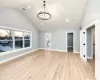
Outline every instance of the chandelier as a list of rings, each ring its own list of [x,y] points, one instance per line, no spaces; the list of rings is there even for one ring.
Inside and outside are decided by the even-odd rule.
[[[43,6],[41,10],[40,11],[39,13],[38,11],[37,17],[42,20],[47,20],[51,19],[51,15],[48,11],[46,7],[46,2],[47,1],[43,0]]]

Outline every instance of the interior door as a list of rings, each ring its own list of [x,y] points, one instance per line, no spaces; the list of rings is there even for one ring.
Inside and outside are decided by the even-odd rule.
[[[45,33],[45,48],[47,49],[51,49],[51,33]]]
[[[81,30],[80,33],[80,56],[84,61],[88,61],[87,60],[86,47],[86,30]]]

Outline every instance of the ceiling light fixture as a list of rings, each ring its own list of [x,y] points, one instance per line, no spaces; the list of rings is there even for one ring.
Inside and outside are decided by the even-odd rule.
[[[51,15],[48,11],[46,7],[46,2],[47,1],[43,0],[43,6],[40,12],[38,12],[37,17],[42,20],[47,20],[51,19]]]
[[[28,5],[28,8],[30,8],[30,5]]]
[[[41,23],[41,27],[42,26],[45,24]]]
[[[71,20],[67,19],[66,18],[66,22],[69,22]]]

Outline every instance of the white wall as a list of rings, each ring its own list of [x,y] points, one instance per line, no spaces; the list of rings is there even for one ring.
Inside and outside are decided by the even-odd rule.
[[[86,9],[85,12],[82,22],[82,27],[84,27],[96,20],[100,20],[100,0],[88,0],[88,4]]]
[[[4,8],[0,8],[0,26],[4,26],[10,28],[14,28],[24,30],[32,31],[32,38],[33,36],[32,43],[32,48],[27,50],[17,52],[2,56],[0,56],[0,61],[3,60],[16,56],[20,54],[23,54],[27,51],[34,50],[32,49],[37,49],[39,44],[38,45],[39,40],[38,42],[39,38],[39,31],[34,27],[36,26],[32,25],[32,23],[19,11],[15,9]]]
[[[81,30],[78,29],[70,30],[66,29],[68,30],[61,30],[51,31],[51,49],[61,50],[66,51],[66,32],[73,32],[74,34],[74,39],[73,37],[74,41],[73,45],[74,47],[74,52],[80,52],[80,42],[79,44],[80,40],[80,36],[79,31]],[[40,42],[39,40],[40,48],[45,48],[45,33],[47,32],[40,32],[40,40],[39,38]]]

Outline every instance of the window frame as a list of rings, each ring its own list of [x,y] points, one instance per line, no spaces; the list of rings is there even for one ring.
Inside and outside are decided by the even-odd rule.
[[[23,48],[17,49],[15,47],[15,43],[16,39],[15,41],[15,36],[13,33],[12,37],[12,40],[11,40],[13,43],[13,49],[10,51],[5,52],[1,52],[0,55],[1,56],[13,53],[14,52],[16,52],[28,49],[32,48],[32,31],[24,30],[14,28],[10,28],[2,26],[0,26],[0,29],[3,29],[10,30],[14,33],[14,31],[18,31],[23,32],[23,40],[22,38],[23,42]],[[30,40],[29,38],[30,42],[30,46],[28,47],[24,47],[24,40],[25,42],[24,38],[24,34],[25,32],[28,33],[30,33]]]

